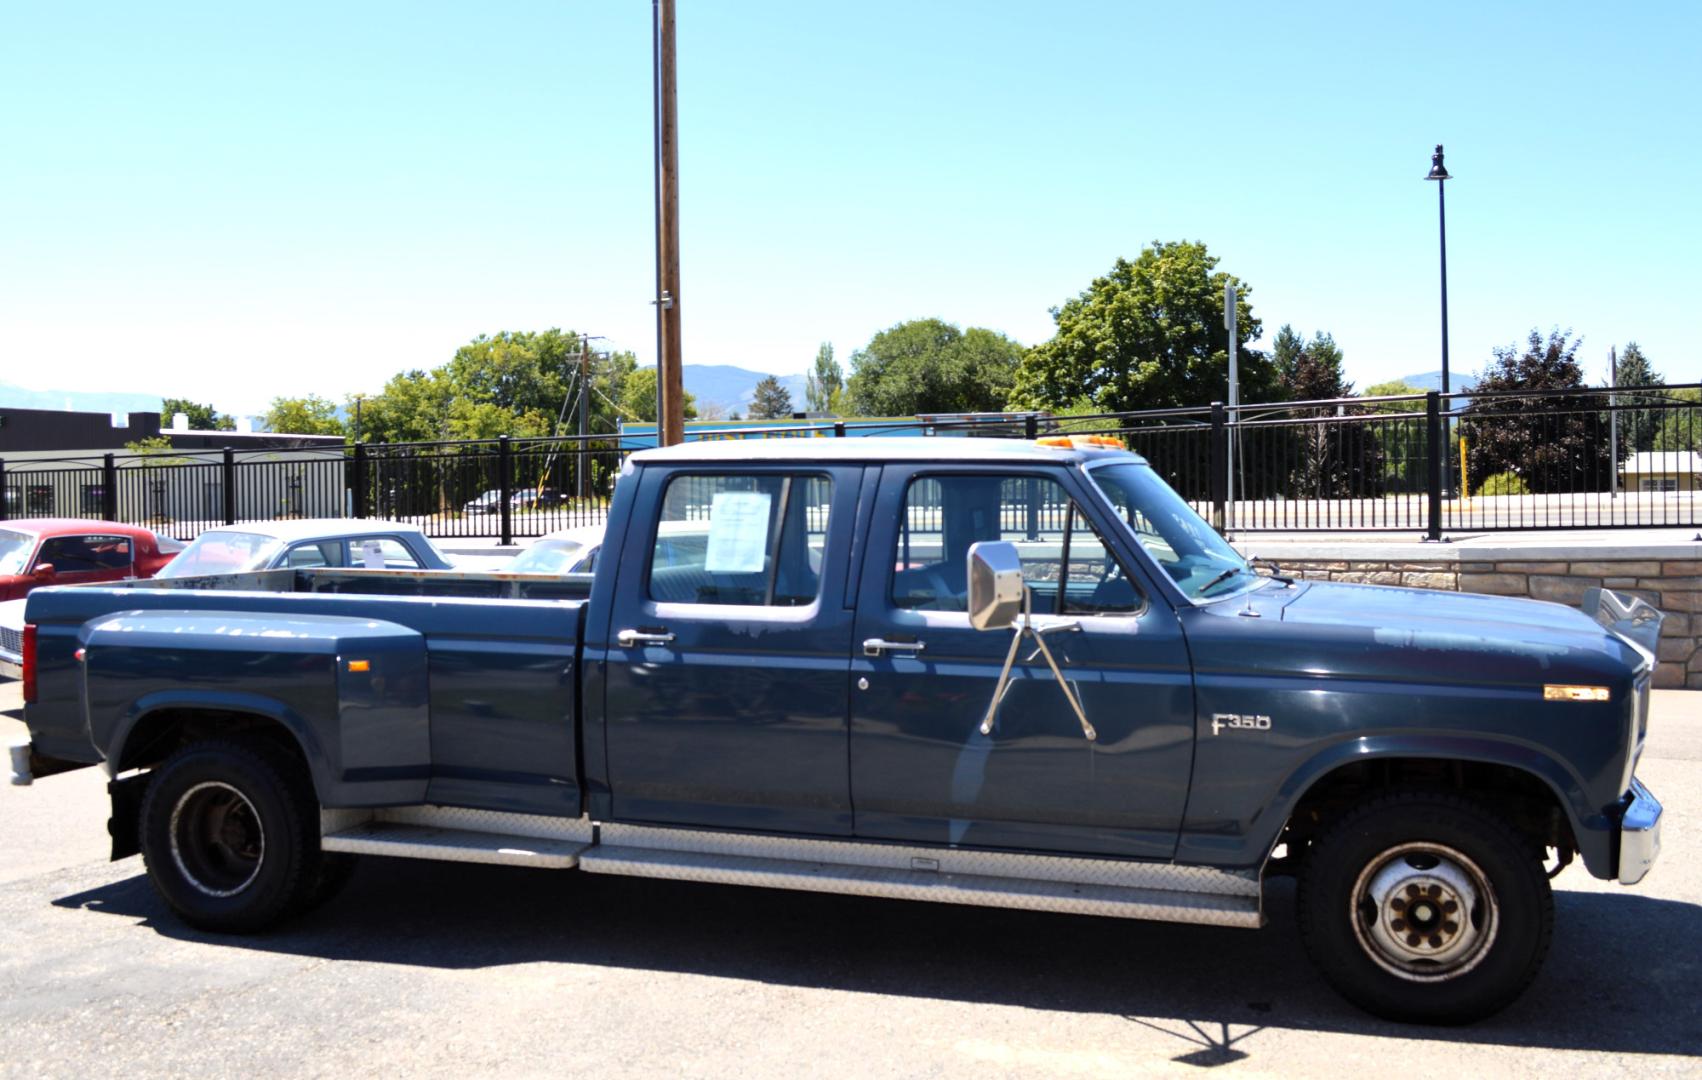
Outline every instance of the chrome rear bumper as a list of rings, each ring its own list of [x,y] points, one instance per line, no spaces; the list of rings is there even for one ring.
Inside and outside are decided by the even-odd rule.
[[[1620,824],[1619,883],[1626,885],[1638,884],[1652,866],[1660,851],[1660,824],[1662,812],[1662,805],[1642,783],[1633,777],[1630,787],[1630,801],[1623,813]]]

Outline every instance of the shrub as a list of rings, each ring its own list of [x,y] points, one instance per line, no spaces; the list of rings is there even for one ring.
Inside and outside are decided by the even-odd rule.
[[[1504,471],[1488,476],[1475,494],[1487,496],[1506,495],[1531,495],[1531,490],[1516,473]]]

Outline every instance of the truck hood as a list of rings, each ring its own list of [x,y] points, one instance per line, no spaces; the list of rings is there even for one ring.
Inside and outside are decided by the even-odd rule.
[[[1443,675],[1474,682],[1559,681],[1563,679],[1626,676],[1644,663],[1643,655],[1579,610],[1543,601],[1409,588],[1312,582],[1282,609],[1281,620],[1321,642],[1329,641],[1338,660],[1357,650],[1364,656],[1403,657]]]

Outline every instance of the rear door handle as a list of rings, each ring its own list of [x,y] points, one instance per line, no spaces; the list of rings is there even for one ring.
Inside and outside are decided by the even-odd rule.
[[[917,641],[900,641],[877,638],[869,638],[862,643],[864,654],[870,657],[877,657],[890,652],[916,654],[925,648],[924,643]]]
[[[663,645],[671,643],[675,640],[675,635],[665,630],[653,630],[621,629],[617,635],[617,641],[622,647],[629,648],[640,645]]]

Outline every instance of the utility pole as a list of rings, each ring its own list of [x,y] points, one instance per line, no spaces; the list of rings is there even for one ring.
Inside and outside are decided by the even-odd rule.
[[[1617,349],[1614,345],[1610,350],[1610,373],[1608,398],[1610,417],[1610,498],[1617,499],[1619,486],[1618,475],[1620,457],[1618,443],[1618,418],[1616,408],[1616,395],[1611,391],[1618,386],[1617,365]]]
[[[680,332],[680,270],[678,212],[678,165],[675,46],[675,0],[653,0],[655,74],[657,225],[658,386],[659,390],[658,445],[674,445],[683,441],[683,380]]]
[[[1234,281],[1229,281],[1225,287],[1225,307],[1224,324],[1228,334],[1228,400],[1230,405],[1228,436],[1228,468],[1225,531],[1226,536],[1234,527],[1236,444],[1239,396],[1238,361],[1237,292]]]
[[[580,336],[581,351],[580,355],[578,392],[580,400],[578,424],[579,443],[575,461],[576,494],[582,505],[587,496],[587,467],[589,460],[588,445],[589,423],[589,335],[583,332]]]

